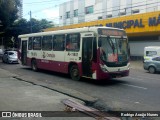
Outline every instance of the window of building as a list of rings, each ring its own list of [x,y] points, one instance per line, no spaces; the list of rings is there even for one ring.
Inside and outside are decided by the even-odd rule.
[[[120,16],[125,15],[126,15],[126,12],[120,12],[119,14]]]
[[[67,35],[66,44],[66,50],[69,51],[79,51],[80,47],[80,34],[78,33],[74,33],[76,34],[69,34]]]
[[[42,49],[45,50],[52,50],[52,36],[43,36],[42,43]]]
[[[30,37],[28,41],[28,50],[32,50],[33,48],[32,38]]]
[[[36,50],[40,50],[41,48],[41,37],[34,37],[33,40],[33,49]]]
[[[56,35],[54,36],[53,45],[53,50],[58,51],[64,51],[65,35]]]
[[[74,10],[74,17],[77,17],[78,15],[78,9]]]
[[[140,12],[139,9],[135,9],[137,10],[132,10],[132,14],[135,14]]]
[[[102,16],[99,16],[98,19],[102,19]]]
[[[111,18],[112,16],[112,14],[109,14],[105,17],[107,18]]]
[[[90,7],[86,7],[85,10],[86,14],[89,14],[93,13],[93,6],[88,6]]]
[[[70,12],[66,12],[66,18],[70,18]]]

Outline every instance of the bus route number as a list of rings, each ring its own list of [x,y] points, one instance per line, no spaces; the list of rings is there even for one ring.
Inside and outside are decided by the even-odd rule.
[[[68,53],[68,56],[78,56],[78,53]]]

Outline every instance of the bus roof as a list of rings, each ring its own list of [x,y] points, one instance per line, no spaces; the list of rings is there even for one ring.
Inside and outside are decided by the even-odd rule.
[[[92,32],[90,31],[95,32],[100,28],[104,28],[116,30],[120,30],[125,31],[123,29],[108,27],[84,27],[82,28],[68,29],[63,30],[51,31],[45,32],[33,33],[29,34],[19,35],[18,38],[23,38],[35,36],[39,36],[42,35],[43,37],[43,35],[58,34],[72,33],[83,32]]]

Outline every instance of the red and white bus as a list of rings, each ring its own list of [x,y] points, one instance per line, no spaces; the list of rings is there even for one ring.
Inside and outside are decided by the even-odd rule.
[[[129,65],[130,67],[129,58],[129,52],[128,41],[127,36],[124,30],[120,29],[105,27],[86,27],[82,28],[70,29],[65,30],[53,31],[36,33],[30,34],[20,35],[19,38],[21,42],[19,52],[19,59],[23,65],[31,66],[31,67],[35,72],[39,69],[43,69],[48,70],[64,73],[69,73],[72,79],[78,80],[82,77],[99,80],[100,79],[108,79],[116,77],[123,77],[129,75]]]

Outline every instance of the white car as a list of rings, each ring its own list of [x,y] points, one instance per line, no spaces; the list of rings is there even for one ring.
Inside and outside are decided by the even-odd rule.
[[[3,55],[3,49],[0,48],[0,57],[4,56]]]
[[[2,58],[2,61],[6,63],[18,63],[18,58],[17,51],[5,51]]]

